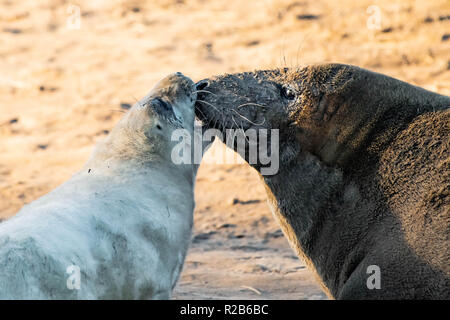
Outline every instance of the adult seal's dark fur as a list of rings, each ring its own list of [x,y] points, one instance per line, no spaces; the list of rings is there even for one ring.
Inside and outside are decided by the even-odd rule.
[[[213,77],[199,82],[197,88],[202,90],[197,102],[197,115],[211,126],[224,132],[230,128],[279,129],[279,170],[275,175],[261,176],[267,191],[269,205],[294,250],[315,270],[321,284],[330,297],[340,299],[450,299],[450,256],[449,252],[450,198],[450,163],[449,156],[450,98],[434,93],[387,76],[352,66],[336,64],[324,64],[296,70],[268,70]],[[262,164],[256,162],[253,167],[260,171]],[[248,160],[248,152],[241,155]]]

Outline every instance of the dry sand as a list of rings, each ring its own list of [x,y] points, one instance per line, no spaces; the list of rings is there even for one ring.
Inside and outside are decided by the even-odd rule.
[[[294,67],[323,62],[339,62],[357,65],[384,73],[443,94],[450,95],[450,1],[396,1],[392,0],[352,1],[219,0],[100,1],[23,1],[1,0],[0,9],[0,218],[10,217],[23,205],[50,191],[77,171],[87,159],[95,143],[104,137],[122,115],[122,103],[131,104],[146,93],[158,79],[171,72],[180,71],[196,80],[215,74],[278,67]],[[173,298],[193,299],[208,298],[240,299],[325,299],[312,274],[294,255],[271,215],[265,201],[265,192],[255,171],[246,165],[201,165],[196,190],[197,203],[193,240],[182,275]]]

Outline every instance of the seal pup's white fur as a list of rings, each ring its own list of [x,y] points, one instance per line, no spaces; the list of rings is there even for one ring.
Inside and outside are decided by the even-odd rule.
[[[131,108],[115,127],[104,141],[100,143],[83,169],[66,182],[50,193],[27,205],[15,217],[0,223],[0,299],[168,299],[180,273],[190,240],[194,205],[193,191],[197,165],[175,165],[171,160],[171,150],[175,142],[171,142],[171,134],[174,129],[183,127],[192,134],[194,126],[194,105],[196,98],[195,86],[191,80],[178,72],[161,80],[146,97]],[[79,290],[77,274],[78,267],[80,272]]]

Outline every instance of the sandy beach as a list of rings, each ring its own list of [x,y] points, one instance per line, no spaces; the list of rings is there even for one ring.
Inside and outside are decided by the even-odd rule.
[[[303,1],[269,0],[256,1],[182,0],[131,1],[107,0],[83,1],[22,1],[0,0],[0,218],[10,218],[24,205],[55,188],[83,166],[98,141],[104,138],[130,105],[145,95],[158,80],[169,73],[179,71],[197,81],[212,75],[281,67],[295,68],[317,63],[336,62],[356,65],[391,76],[442,94],[450,95],[450,0],[420,1],[349,1]],[[292,251],[267,206],[264,188],[256,171],[245,164],[204,163],[200,168],[197,179],[195,220],[192,242],[180,280],[174,292],[174,299],[327,299],[315,280],[314,275]],[[224,146],[216,144],[211,152]]]

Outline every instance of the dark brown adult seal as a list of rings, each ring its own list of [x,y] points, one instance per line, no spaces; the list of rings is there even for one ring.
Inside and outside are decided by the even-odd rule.
[[[210,126],[225,132],[229,129],[279,129],[279,171],[273,175],[261,176],[267,191],[269,204],[285,235],[296,252],[316,273],[325,291],[333,299],[450,299],[450,256],[449,249],[450,217],[450,161],[449,156],[450,98],[434,93],[387,76],[349,65],[325,64],[293,70],[288,69],[251,72],[213,77],[196,84],[200,91],[196,114]],[[260,172],[263,165],[257,162],[251,165]],[[240,153],[248,161],[248,151]],[[229,146],[236,148],[236,143],[228,142]]]

